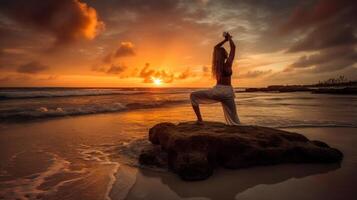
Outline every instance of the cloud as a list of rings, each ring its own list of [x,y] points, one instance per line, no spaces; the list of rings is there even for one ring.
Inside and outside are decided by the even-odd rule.
[[[340,11],[349,6],[348,4],[352,2],[348,0],[320,0],[313,4],[303,5],[299,5],[295,8],[285,24],[280,29],[284,32],[290,32],[300,28],[305,28],[319,23],[326,20],[330,19],[340,12]]]
[[[311,32],[304,38],[299,41],[289,48],[288,52],[292,52],[309,51],[318,50],[328,48],[341,46],[346,45],[352,45],[357,44],[357,39],[354,33],[357,29],[355,27],[348,25],[339,25],[332,23],[327,24],[323,25]],[[333,31],[332,29],[333,26]]]
[[[308,56],[303,56],[293,63],[286,68],[285,71],[291,71],[297,69],[303,69],[310,68],[310,72],[331,72],[343,69],[351,66],[357,63],[357,54],[356,50],[352,47],[346,46],[348,47],[343,47],[331,49],[323,50],[318,53],[313,54]]]
[[[202,77],[210,77],[212,75],[211,72],[210,68],[206,66],[202,66]]]
[[[237,78],[240,79],[245,79],[256,78],[264,76],[269,74],[273,71],[271,70],[253,70],[242,74],[238,73],[238,74]]]
[[[140,69],[138,74],[136,75],[140,78],[142,78],[144,83],[152,83],[154,78],[156,79],[160,79],[163,83],[171,83],[176,80],[184,80],[196,76],[188,69],[184,70],[186,71],[180,72],[176,72],[176,73],[168,71],[161,69],[156,70],[150,68],[150,64],[148,63],[146,63],[144,67]]]
[[[134,46],[131,42],[121,42],[121,43],[119,47],[115,52],[114,56],[117,58],[120,57],[131,56],[135,55]]]
[[[61,76],[57,75],[50,75],[44,80],[55,80],[59,78]]]
[[[185,79],[186,79],[192,76],[193,76],[193,75],[189,69],[187,68],[184,72],[180,73],[177,77],[177,79],[182,79],[180,80]]]
[[[38,73],[46,70],[49,69],[49,66],[45,65],[42,64],[37,61],[33,61],[28,63],[27,63],[18,67],[17,70],[17,72],[21,73],[30,74],[36,74]]]
[[[144,67],[140,70],[139,75],[139,77],[143,78],[143,82],[146,83],[151,83],[153,82],[153,78],[157,78],[163,80],[161,81],[165,83],[169,83],[173,82],[174,78],[174,74],[166,71],[164,70],[156,70],[150,69],[150,64],[148,63],[146,63]]]
[[[29,27],[37,31],[52,34],[56,40],[56,44],[62,44],[67,43],[81,39],[87,39],[89,40],[95,38],[98,33],[103,27],[104,24],[98,18],[96,10],[85,3],[83,3],[78,0],[65,0],[57,1],[53,0],[49,1],[37,0],[28,0],[24,1],[20,0],[2,0],[0,11],[2,13],[15,22],[25,27]]]
[[[357,40],[356,36],[357,28],[357,2],[352,0],[320,0],[303,6],[296,7],[292,14],[282,28],[284,34],[289,34],[294,32],[299,34],[300,38],[288,48],[288,53],[305,52],[306,55],[300,57],[294,62],[282,71],[289,72],[298,70],[301,73],[308,73],[333,72],[347,68],[357,63],[357,57],[356,50]]]
[[[128,57],[136,55],[136,54],[133,43],[129,42],[121,42],[118,48],[112,51],[102,58],[102,60],[98,63],[92,66],[92,71],[105,73],[110,74],[121,74],[121,78],[125,78],[129,76],[127,73],[124,77],[125,72],[124,74],[123,72],[127,71],[128,67],[123,63],[118,63],[117,58]]]
[[[111,64],[108,66],[99,65],[95,65],[92,67],[92,71],[103,73],[110,74],[114,74],[118,75],[121,74],[127,70],[128,68],[125,64],[121,63],[116,63],[118,64]]]
[[[114,65],[114,64],[110,66],[110,68],[106,70],[106,73],[111,74],[120,74],[126,70],[128,68],[124,65]]]
[[[299,31],[301,35],[306,35],[300,39],[289,48],[288,52],[311,51],[336,47],[344,45],[353,45],[357,44],[357,41],[355,33],[357,30],[357,21],[355,20],[357,17],[357,2],[352,0],[320,0],[313,4],[303,7],[300,6],[296,7],[288,21],[283,25],[282,30],[288,33],[295,31]]]
[[[111,52],[104,57],[102,61],[105,63],[112,63],[115,59],[125,57],[135,56],[136,54],[133,43],[131,42],[121,42],[118,48],[115,50]]]

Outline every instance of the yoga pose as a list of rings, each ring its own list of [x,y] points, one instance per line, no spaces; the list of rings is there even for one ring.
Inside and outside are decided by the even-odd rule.
[[[190,97],[193,109],[197,117],[197,123],[202,123],[203,120],[200,111],[199,104],[205,104],[212,103],[221,102],[223,109],[225,118],[228,125],[239,125],[240,122],[237,114],[235,102],[234,100],[235,96],[233,88],[231,84],[232,66],[235,54],[235,45],[232,39],[232,37],[227,31],[224,34],[225,39],[214,47],[213,55],[212,72],[212,76],[217,80],[217,84],[213,88],[206,90],[196,91],[191,93]],[[230,52],[228,56],[226,50],[221,46],[228,41],[230,45]]]

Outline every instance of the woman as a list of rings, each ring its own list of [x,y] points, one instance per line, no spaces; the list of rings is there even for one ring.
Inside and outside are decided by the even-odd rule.
[[[232,36],[228,33],[224,33],[225,39],[214,47],[212,69],[212,76],[216,79],[217,83],[212,89],[197,91],[191,93],[190,97],[193,109],[197,117],[197,123],[201,124],[203,122],[202,117],[200,111],[199,104],[205,104],[210,103],[221,102],[223,109],[225,118],[228,125],[239,125],[240,122],[237,114],[235,102],[234,100],[235,96],[233,88],[231,84],[232,66],[235,54],[235,45],[232,40]],[[227,58],[227,51],[221,46],[228,41],[230,45],[230,52]]]

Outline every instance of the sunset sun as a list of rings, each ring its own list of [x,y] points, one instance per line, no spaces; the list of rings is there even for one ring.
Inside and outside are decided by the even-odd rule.
[[[158,86],[162,84],[162,80],[160,78],[152,77],[151,78],[154,84]]]

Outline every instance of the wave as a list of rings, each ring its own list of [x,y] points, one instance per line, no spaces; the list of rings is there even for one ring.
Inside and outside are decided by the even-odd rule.
[[[9,121],[28,120],[48,118],[59,117],[72,116],[92,114],[109,113],[114,112],[127,111],[137,109],[142,109],[162,107],[167,106],[179,104],[189,102],[186,100],[165,100],[157,102],[135,103],[131,103],[125,104],[121,103],[101,104],[93,104],[95,105],[89,104],[83,105],[79,107],[58,107],[50,108],[45,106],[32,109],[23,110],[18,110],[2,111],[0,114],[0,122],[4,121],[8,122]]]
[[[283,119],[277,116],[273,117],[251,116],[241,116],[244,117],[242,118],[247,117],[247,120],[243,122],[247,124],[252,124],[260,126],[265,126],[275,128],[327,128],[331,127],[332,129],[333,127],[340,128],[357,128],[357,121],[350,119],[346,121],[347,120],[316,120],[312,119],[308,120],[290,119]]]
[[[273,127],[275,128],[330,128],[357,128],[357,125],[353,124],[349,124],[333,123],[328,123],[324,124],[297,124],[283,125],[279,125]]]
[[[192,91],[192,89],[161,89],[156,89],[28,89],[6,90],[0,90],[0,100],[19,99],[42,98],[68,97],[91,96],[114,95],[127,95],[150,94],[174,94],[187,93]]]
[[[0,94],[0,100],[17,99],[41,98],[45,98],[64,97],[68,97],[87,96],[92,96],[113,95],[127,95],[144,94],[151,93],[147,91],[134,91],[102,90],[68,90],[66,91],[62,90],[60,91],[7,91],[5,92],[1,91]]]

